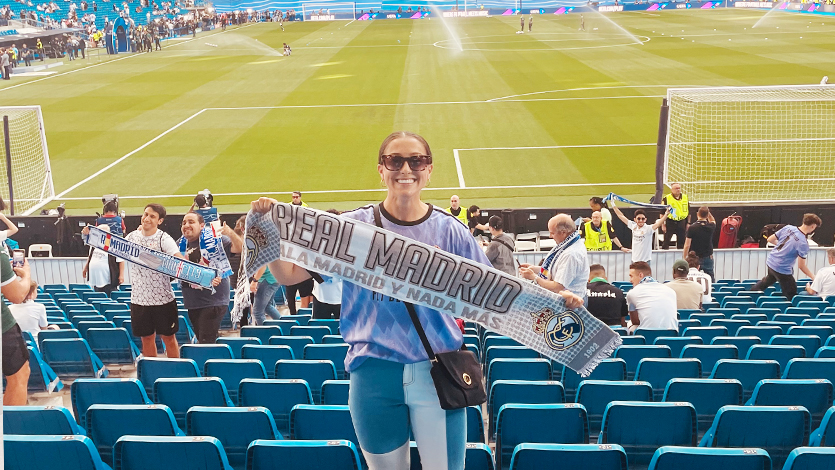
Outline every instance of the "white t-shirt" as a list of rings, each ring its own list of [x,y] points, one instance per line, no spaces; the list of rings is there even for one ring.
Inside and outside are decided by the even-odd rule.
[[[108,260],[108,256],[104,251],[94,248],[90,260],[88,268],[89,276],[89,284],[94,287],[103,287],[110,284],[111,280],[110,275],[110,268]],[[117,257],[117,263],[122,263],[125,261]]]
[[[147,269],[131,262],[130,267],[131,286],[131,303],[146,306],[157,306],[166,304],[175,300],[169,276],[158,272]],[[170,235],[160,230],[150,236],[143,236],[139,229],[127,235],[126,239],[151,249],[173,255],[179,254],[179,247]]]
[[[827,267],[821,268],[815,276],[815,278],[810,288],[823,298],[830,296],[835,296],[835,265],[831,265]]]
[[[336,305],[341,304],[342,296],[342,280],[338,279],[334,277],[322,276],[324,282],[322,283],[314,282],[313,295],[319,302],[327,304]]]
[[[712,281],[711,277],[707,274],[695,268],[690,268],[687,277],[687,279],[691,280],[699,284],[703,289],[703,302],[712,302]]]
[[[608,208],[602,207],[600,211],[601,212],[602,220],[605,221],[610,224],[612,223],[612,217],[611,213]]]
[[[20,327],[22,331],[29,331],[36,340],[41,327],[48,326],[45,306],[32,300],[28,300],[20,304],[9,304],[9,309]]]
[[[586,288],[589,276],[589,265],[587,251],[581,238],[579,239],[561,253],[550,266],[542,266],[549,270],[549,276],[550,280],[555,281],[563,285],[566,289],[586,300],[587,296]]]
[[[632,262],[636,262],[641,261],[650,262],[652,255],[652,242],[653,230],[651,225],[645,224],[640,229],[635,221],[629,221],[627,226],[632,232]]]
[[[637,311],[640,322],[639,328],[652,329],[665,329],[678,330],[677,309],[677,299],[675,291],[663,284],[656,282],[642,282],[629,291],[626,296],[629,312]]]

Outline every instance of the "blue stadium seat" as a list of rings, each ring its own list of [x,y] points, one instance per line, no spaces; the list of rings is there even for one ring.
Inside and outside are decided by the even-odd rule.
[[[284,336],[283,329],[278,325],[267,326],[243,325],[240,330],[240,337],[251,337],[258,338],[261,342],[262,345],[269,345],[269,338],[273,336]]]
[[[487,406],[489,426],[489,435],[494,437],[496,430],[496,425],[499,409],[504,405],[509,403],[524,404],[546,404],[563,403],[565,399],[565,393],[561,383],[554,381],[496,380],[488,391],[489,395]]]
[[[822,470],[835,468],[835,449],[826,448],[801,447],[793,450],[789,455],[782,470]]]
[[[725,308],[711,307],[706,309],[706,314],[721,314],[724,318],[728,319],[734,317],[732,316],[738,315],[742,313],[739,308]],[[707,324],[710,322],[706,322],[703,324]]]
[[[734,301],[730,302],[727,302],[728,298],[726,297],[723,301],[723,308],[732,309],[738,309],[741,314],[746,314],[749,310],[753,308],[757,308],[756,303],[750,300],[748,301],[742,301],[738,302]]]
[[[713,469],[752,470],[772,470],[771,460],[767,452],[761,449],[740,449],[696,448],[669,446],[663,446],[656,451],[649,466],[649,470]]]
[[[92,441],[84,435],[66,436],[56,435],[40,436],[14,435],[7,434],[3,435],[4,452],[4,465],[6,469],[51,470],[58,468],[62,470],[110,470],[110,467],[102,462]]]
[[[24,435],[86,435],[85,430],[78,425],[68,409],[60,406],[3,406],[3,434]]]
[[[481,362],[482,360],[480,351],[478,346],[474,344],[464,344],[464,348],[469,351],[473,353],[478,361]],[[324,344],[328,344],[327,340],[326,342],[327,336],[323,342]]]
[[[670,348],[672,358],[679,358],[682,350],[687,345],[699,345],[703,344],[702,338],[697,336],[687,336],[685,337],[660,337],[654,340],[654,345],[662,346],[666,346]]]
[[[709,376],[713,368],[718,361],[724,359],[737,359],[738,355],[736,347],[732,345],[688,345],[683,348],[680,356],[682,359],[689,358],[694,358],[699,360],[701,364],[702,377],[705,378]]]
[[[327,326],[330,330],[330,335],[339,335],[339,319],[310,319],[307,326]]]
[[[467,443],[465,449],[465,468],[479,470],[495,470],[495,459],[490,447],[486,444],[482,443]]]
[[[148,405],[152,404],[142,385],[137,379],[76,379],[71,386],[71,400],[73,412],[79,424],[86,429],[86,411],[91,405],[98,404],[127,405]]]
[[[775,326],[750,326],[748,327],[741,327],[737,332],[737,336],[755,336],[759,337],[762,344],[767,344],[774,335],[784,334],[782,328]]]
[[[44,359],[58,376],[81,377],[90,377],[105,378],[109,373],[105,366],[90,348],[86,340],[77,338],[78,339],[47,339],[42,342],[41,351]]]
[[[132,320],[128,319],[121,322],[121,327],[127,330],[131,338],[138,348],[142,348],[141,338],[133,334],[132,327]],[[161,355],[165,352],[165,346],[160,336],[157,334],[156,339],[157,352]]]
[[[79,324],[87,322],[105,322],[107,321],[105,317],[101,315],[70,315],[70,319],[72,324],[77,328],[84,338],[83,331],[79,328]]]
[[[694,327],[699,327],[703,325],[697,320],[680,320],[678,321],[679,331],[681,332],[685,331],[687,328]]]
[[[754,345],[749,350],[745,360],[774,360],[780,363],[781,371],[787,366],[788,362],[792,359],[805,357],[805,349],[801,346],[796,346],[790,345],[786,346],[766,345]]]
[[[648,358],[640,361],[636,374],[635,380],[642,381],[650,383],[653,389],[653,401],[660,401],[663,397],[667,384],[671,379],[678,378],[686,378],[697,379],[702,377],[701,370],[701,364],[699,360],[694,358],[682,359],[662,359]]]
[[[755,325],[760,322],[772,320],[767,314],[761,313],[751,313],[762,309],[753,309],[753,308],[748,311],[750,313],[744,314],[737,314],[732,316],[729,320],[740,321],[744,321],[748,323],[748,325],[742,325],[745,326],[750,326]],[[780,313],[778,310],[775,314]]]
[[[304,346],[304,360],[328,360],[332,362],[336,371],[336,378],[342,380],[348,378],[348,374],[345,369],[345,359],[347,355],[349,347],[347,344],[312,344]]]
[[[358,440],[355,431],[348,406],[336,405],[302,405],[294,406],[290,414],[290,432],[292,440],[336,440],[343,439],[351,441],[359,448]]]
[[[782,313],[783,309],[784,308],[762,307],[749,309],[747,314],[752,315],[765,315],[767,320],[771,320],[776,315]],[[758,300],[758,305],[762,305],[763,301],[762,299],[768,297],[764,297]]]
[[[816,312],[810,311],[805,310],[807,309],[799,310],[804,313],[798,312],[798,309],[792,309],[792,313],[788,313],[780,314],[774,316],[773,321],[782,322],[789,322],[799,326],[805,320],[813,318],[813,312],[816,316]]]
[[[679,331],[671,329],[649,329],[638,327],[633,334],[643,336],[646,340],[646,344],[653,345],[656,339],[662,337],[679,337]]]
[[[321,344],[324,336],[332,334],[330,328],[325,326],[295,326],[290,328],[289,336],[308,337],[312,338],[315,343]]]
[[[761,344],[760,338],[755,336],[729,336],[727,337],[717,337],[712,340],[711,345],[732,345],[737,347],[738,354],[744,357],[752,345],[757,344]]]
[[[289,437],[290,429],[289,419],[292,408],[298,404],[312,405],[313,401],[309,387],[306,381],[297,379],[287,380],[275,380],[243,379],[239,387],[239,398],[240,406],[260,406],[269,409],[273,416],[278,431],[285,437]]]
[[[486,441],[483,415],[480,406],[468,406],[466,413],[467,435],[467,442],[480,443],[485,443]]]
[[[820,337],[813,335],[808,335],[791,334],[787,335],[776,335],[771,338],[769,345],[778,346],[801,346],[804,350],[804,357],[813,357],[816,351],[822,346]]]
[[[809,445],[817,447],[832,447],[835,442],[835,419],[832,417],[835,416],[835,406],[828,408],[819,426],[813,430],[810,439]]]
[[[633,380],[639,362],[643,359],[648,358],[671,358],[671,351],[669,347],[651,345],[653,346],[622,346],[616,349],[613,357],[622,359],[626,362],[627,370],[627,380]]]
[[[804,320],[801,326],[815,326],[830,327],[835,333],[835,319],[827,318],[822,318],[818,317],[818,318]],[[827,337],[821,338],[824,342],[827,338]],[[831,332],[830,337],[832,333]]]
[[[691,315],[689,319],[693,320],[697,320],[703,325],[709,325],[715,320],[723,320],[727,319],[726,314],[719,312],[724,309],[711,309],[711,313],[700,313]]]
[[[803,406],[808,410],[811,416],[811,425],[813,429],[818,427],[824,415],[832,404],[834,391],[832,383],[824,379],[764,379],[758,383],[746,405],[767,406]]]
[[[122,328],[89,328],[86,333],[86,337],[89,345],[92,350],[104,364],[133,364],[141,353],[129,336],[126,329]]]
[[[321,393],[322,405],[348,405],[350,385],[350,380],[325,380],[322,385]]]
[[[620,444],[627,453],[630,468],[642,468],[648,465],[657,449],[663,446],[694,446],[698,443],[697,436],[697,420],[695,408],[690,403],[654,403],[619,401],[613,401],[607,406],[604,416],[598,444]]]
[[[306,310],[304,309],[298,309],[299,314],[293,315],[284,315],[280,318],[290,320],[294,320],[298,322],[300,326],[307,326],[312,318],[312,314],[302,314],[301,312]]]
[[[39,392],[47,392],[49,393],[62,390],[64,386],[63,383],[54,371],[44,360],[37,348],[33,346],[27,346],[30,356],[29,360],[30,370],[30,374],[28,382],[27,391],[32,393]]]
[[[134,436],[126,436],[119,439],[114,447],[114,470],[144,470],[158,467],[161,462],[165,462],[166,467],[174,469],[198,468],[206,470],[232,470],[220,441],[214,437],[202,436],[198,438],[190,436],[164,437]]]
[[[108,321],[81,321],[76,324],[76,327],[83,338],[89,340],[87,333],[89,329],[103,329],[108,328],[113,329],[116,327],[115,323]]]
[[[628,336],[622,336],[621,339],[622,343],[620,344],[623,346],[632,346],[634,345],[641,346],[648,345],[645,337],[638,335],[630,335]]]
[[[281,336],[289,335],[289,331],[291,327],[300,325],[299,321],[290,319],[287,319],[287,316],[283,316],[282,319],[265,319],[263,326],[276,326],[280,327],[283,332]]]
[[[148,358],[142,357],[137,363],[137,378],[143,385],[147,394],[152,400],[156,401],[154,390],[154,382],[159,378],[177,378],[198,377],[202,376],[194,360],[188,359]]]
[[[349,440],[310,440],[306,441],[258,440],[252,442],[247,450],[246,464],[248,469],[267,470],[287,470],[294,469],[317,470],[362,470],[357,447]]]
[[[626,381],[607,381],[585,380],[578,386],[576,402],[585,407],[589,421],[589,429],[590,435],[595,435],[600,432],[601,425],[606,408],[609,403],[615,401],[639,401],[652,402],[652,387],[648,382]]]
[[[623,359],[613,358],[602,360],[589,376],[584,378],[574,371],[565,366],[562,367],[562,381],[565,391],[565,402],[574,402],[577,387],[582,380],[622,381],[626,379],[626,364]]]
[[[820,312],[822,312],[831,305],[828,302],[821,300],[818,296],[818,300],[802,300],[798,302],[797,307],[802,308],[816,308]]]
[[[189,344],[187,345],[182,345],[180,349],[180,354],[181,358],[194,360],[199,370],[203,372],[206,361],[212,359],[233,359],[233,353],[230,345],[220,344]]]
[[[489,348],[495,346],[524,346],[515,340],[506,336],[494,335],[484,336],[482,347],[482,349],[486,351]]]
[[[813,335],[819,337],[822,344],[827,340],[827,338],[833,334],[833,328],[827,325],[819,325],[807,324],[807,322],[811,322],[815,320],[805,320],[801,326],[797,326],[789,328],[789,335]]]
[[[155,381],[154,392],[158,403],[167,405],[171,410],[180,428],[185,429],[185,419],[188,409],[194,406],[234,406],[221,379],[214,377],[204,377],[200,378],[160,378]]]
[[[484,363],[489,364],[494,359],[502,358],[507,359],[536,359],[541,357],[537,351],[524,346],[488,346],[483,357]]]
[[[233,403],[238,403],[238,390],[241,380],[246,379],[267,379],[265,368],[259,360],[245,359],[211,359],[206,361],[204,368],[204,377],[217,377],[222,380]]]
[[[694,407],[697,414],[699,436],[703,435],[710,427],[717,412],[724,405],[743,405],[743,385],[736,379],[673,379],[668,382],[663,398],[663,402],[690,402]]]
[[[178,330],[175,335],[177,340],[178,344],[182,345],[187,344],[194,344],[197,340],[196,336],[188,319],[187,315],[182,315],[182,314],[178,316]]]
[[[553,467],[555,462],[559,462],[560,467],[568,469],[578,469],[585,468],[599,470],[627,470],[627,454],[621,446],[616,444],[609,445],[583,444],[568,445],[560,444],[520,444],[514,451],[511,462],[510,470],[540,470]]]
[[[293,360],[291,361],[277,361],[275,368],[275,375],[276,379],[301,379],[307,381],[315,404],[321,404],[321,387],[325,380],[336,380],[336,370],[332,362],[328,360]]]
[[[747,401],[750,397],[754,389],[759,381],[765,379],[776,379],[780,377],[780,366],[778,362],[773,360],[745,360],[723,359],[717,362],[710,376],[711,379],[738,379],[743,386],[743,400]]]
[[[700,442],[699,447],[739,447],[764,449],[772,459],[773,468],[781,468],[791,450],[797,447],[808,445],[810,430],[810,414],[804,407],[760,406],[725,406],[719,410],[711,427]]]
[[[192,436],[213,436],[221,442],[226,453],[230,465],[237,470],[245,469],[247,449],[251,442],[261,439],[268,440],[277,440],[282,439],[282,435],[277,431],[272,415],[268,409],[263,407],[208,407],[196,406],[188,410],[186,420],[188,434]]]
[[[791,300],[792,302],[792,306],[796,307],[799,306],[800,302],[811,301],[820,301],[821,297],[814,295],[803,294],[799,294],[794,296]],[[805,286],[805,281],[801,287]]]
[[[781,333],[777,334],[788,334],[789,330],[793,327],[797,326],[794,322],[776,321],[760,321],[755,327],[776,327],[780,328]],[[765,340],[763,344],[768,344]]]
[[[681,320],[685,320],[689,319],[692,314],[697,314],[702,313],[702,310],[698,309],[678,309],[679,317]]]
[[[835,358],[835,346],[825,346],[820,348],[815,354],[814,358]]]
[[[242,359],[252,359],[261,361],[267,373],[267,378],[275,378],[274,374],[275,364],[280,360],[291,360],[295,359],[292,349],[288,346],[263,344],[265,345],[246,344],[241,349]]]
[[[325,344],[346,344],[345,340],[344,339],[341,335],[327,335],[323,337],[322,343]]]
[[[733,307],[726,307],[729,303],[750,302],[754,299],[748,296],[736,295],[725,296],[721,301],[723,308],[735,308]],[[729,288],[720,288],[720,292],[727,291]],[[737,288],[731,288],[734,289],[738,289],[737,291],[745,290]]]
[[[87,434],[94,443],[103,461],[109,465],[113,465],[112,454],[113,447],[119,438],[126,435],[151,436],[182,436],[186,434],[177,426],[172,411],[164,405],[92,405],[88,408],[86,423]]]
[[[807,358],[791,359],[784,370],[782,379],[826,379],[835,384],[835,360],[831,359]]]
[[[747,320],[733,319],[720,319],[718,320],[714,320],[709,323],[710,327],[722,327],[726,328],[728,332],[728,336],[735,336],[736,332],[743,326],[750,326],[752,323]]]
[[[488,364],[487,371],[487,381],[486,383],[488,391],[495,380],[523,380],[542,381],[551,379],[551,362],[546,359],[496,359]]]
[[[520,404],[510,403],[502,406],[498,413],[497,426],[496,455],[497,465],[504,469],[509,467],[513,451],[517,445],[524,443],[585,444],[589,443],[588,422],[585,407],[574,403],[564,404]]]
[[[245,345],[258,345],[262,344],[258,338],[250,337],[233,337],[218,337],[216,341],[217,344],[223,344],[227,345],[231,348],[233,355],[233,359],[242,359],[241,348]]]
[[[74,328],[73,329],[45,330],[40,331],[37,338],[37,344],[39,351],[43,351],[43,341],[49,339],[72,339],[81,338],[80,332]]]
[[[269,341],[269,345],[285,345],[291,347],[295,358],[304,358],[304,347],[309,344],[315,344],[313,338],[308,336],[272,336]]]

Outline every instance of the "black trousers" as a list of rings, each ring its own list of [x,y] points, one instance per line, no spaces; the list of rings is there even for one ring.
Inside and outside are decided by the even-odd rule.
[[[783,293],[790,301],[797,293],[797,287],[795,279],[792,275],[779,273],[769,267],[766,276],[753,286],[751,290],[758,291],[763,291],[768,287],[772,285],[776,282],[779,282]]]
[[[341,305],[339,304],[328,304],[319,301],[314,297],[312,304],[312,311],[313,319],[340,319]]]
[[[104,285],[106,286],[98,287],[94,287],[94,291],[97,292],[103,292],[109,297],[111,297],[111,293],[115,290],[114,286],[110,285]]]
[[[199,344],[214,344],[218,338],[220,325],[223,317],[228,310],[228,306],[214,306],[195,309],[189,309],[188,314]]]
[[[668,218],[665,223],[666,229],[662,246],[664,250],[668,249],[670,245],[672,235],[676,234],[676,247],[680,249],[684,247],[685,239],[686,235],[687,221],[686,219],[678,221],[672,220]]]

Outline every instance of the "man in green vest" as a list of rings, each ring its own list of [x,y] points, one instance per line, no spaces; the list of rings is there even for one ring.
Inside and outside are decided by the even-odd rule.
[[[663,225],[665,234],[662,246],[664,250],[668,249],[673,235],[676,235],[676,247],[679,249],[683,248],[686,237],[686,231],[690,221],[690,209],[687,195],[683,193],[679,183],[674,183],[670,185],[671,193],[667,195],[662,199],[662,203],[672,207],[673,211],[668,217],[664,226]]]
[[[600,210],[592,213],[591,220],[581,225],[580,230],[581,236],[584,240],[587,251],[608,251],[612,250],[613,241],[618,246],[621,251],[627,252],[631,251],[624,247],[615,234],[612,224],[603,220]]]
[[[449,213],[455,217],[464,224],[468,225],[467,213],[460,205],[460,200],[458,195],[452,195],[450,199],[450,207],[444,210]]]

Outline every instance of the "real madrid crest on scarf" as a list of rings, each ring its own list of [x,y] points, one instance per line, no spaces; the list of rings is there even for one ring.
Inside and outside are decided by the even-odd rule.
[[[533,321],[533,330],[538,334],[543,336],[546,343],[549,347],[558,351],[563,351],[573,346],[582,339],[584,331],[583,323],[577,314],[570,310],[566,310],[560,313],[555,313],[551,308],[546,308],[538,312],[532,313]]]

